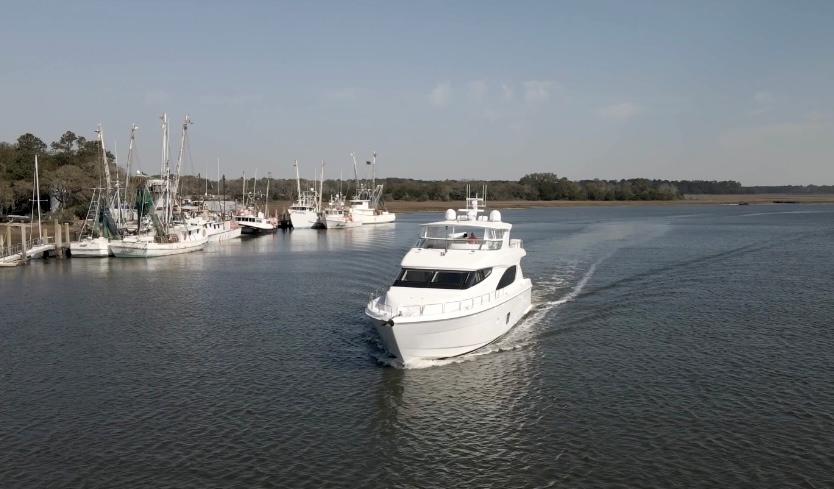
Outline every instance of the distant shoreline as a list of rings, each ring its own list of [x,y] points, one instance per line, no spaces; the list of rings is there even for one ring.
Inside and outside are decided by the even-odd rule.
[[[799,204],[834,204],[834,194],[797,195],[781,194],[742,195],[732,194],[730,195],[687,195],[684,199],[670,200],[637,200],[615,201],[577,200],[529,201],[525,200],[499,201],[487,201],[488,207],[499,209],[516,209],[570,207],[653,206],[702,205],[765,205],[794,203]],[[449,208],[459,208],[463,202],[447,201],[386,201],[386,207],[389,211],[403,213],[434,211],[443,211]]]

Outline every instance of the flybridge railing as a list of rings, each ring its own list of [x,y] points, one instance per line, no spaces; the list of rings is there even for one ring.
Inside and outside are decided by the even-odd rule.
[[[503,289],[462,300],[438,303],[415,305],[398,306],[396,310],[391,306],[382,302],[383,296],[375,292],[371,292],[368,307],[371,311],[385,314],[391,317],[414,317],[439,315],[456,312],[464,312],[478,309],[483,306],[489,305],[507,295],[507,291]]]
[[[494,250],[501,249],[503,242],[502,238],[495,239],[471,238],[447,238],[421,237],[414,247],[428,249],[452,249],[475,250]]]

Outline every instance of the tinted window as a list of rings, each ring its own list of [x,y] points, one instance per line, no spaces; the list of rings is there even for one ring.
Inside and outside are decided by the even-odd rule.
[[[516,266],[512,266],[505,271],[500,280],[496,289],[499,290],[506,287],[514,282],[516,277]]]
[[[430,282],[430,286],[442,288],[465,288],[464,286],[470,273],[468,272],[446,271],[436,271]]]
[[[400,287],[417,287],[451,289],[467,289],[479,283],[489,277],[492,271],[490,267],[482,270],[472,271],[436,270],[408,269],[402,269],[393,285]]]
[[[425,286],[433,276],[434,272],[429,270],[403,269],[395,284],[401,286]]]

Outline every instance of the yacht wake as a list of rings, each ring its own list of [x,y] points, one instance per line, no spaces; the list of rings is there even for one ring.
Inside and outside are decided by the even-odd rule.
[[[536,294],[539,298],[534,298],[534,302],[530,311],[517,325],[500,339],[473,352],[456,357],[445,359],[433,360],[423,359],[414,361],[404,366],[398,359],[391,358],[384,354],[375,356],[379,363],[396,368],[419,369],[442,366],[472,361],[484,355],[523,349],[535,343],[537,326],[543,324],[543,319],[556,308],[577,299],[601,263],[611,255],[608,255],[591,264],[571,289],[565,294],[554,300],[544,300],[545,297],[554,293],[568,282],[561,276],[554,277],[548,281],[542,281],[534,283],[534,289],[541,289],[541,294]],[[569,266],[561,271],[573,272],[577,268]]]

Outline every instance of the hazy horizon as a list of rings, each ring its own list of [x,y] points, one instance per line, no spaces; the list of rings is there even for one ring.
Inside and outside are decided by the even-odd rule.
[[[12,142],[22,133],[31,132],[49,143],[68,130],[92,139],[97,123],[103,123],[108,148],[125,160],[129,125],[138,123],[140,168],[148,173],[159,169],[159,114],[168,112],[174,151],[183,115],[190,114],[192,159],[184,171],[215,175],[218,155],[227,178],[271,172],[275,178],[294,177],[293,160],[301,161],[302,177],[310,178],[324,159],[327,179],[352,175],[351,151],[363,160],[378,152],[378,176],[424,179],[517,180],[526,173],[548,171],[574,179],[631,178],[737,180],[745,185],[834,184],[834,57],[834,3],[809,1],[798,5],[759,2],[637,3],[474,2],[366,3],[356,6],[328,1],[311,4],[159,2],[81,2],[77,4],[48,3],[4,5],[3,68],[0,72],[0,141]]]

